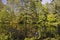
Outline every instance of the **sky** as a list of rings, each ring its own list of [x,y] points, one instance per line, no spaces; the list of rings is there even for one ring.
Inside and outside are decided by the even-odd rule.
[[[52,0],[42,0],[42,2],[40,3],[44,4],[48,2],[49,3],[51,3]],[[6,4],[8,2],[6,0],[2,0],[3,4]]]
[[[3,4],[6,4],[8,2],[6,0],[2,0]]]
[[[51,3],[52,0],[42,0],[42,4],[44,4],[48,2],[49,3]]]

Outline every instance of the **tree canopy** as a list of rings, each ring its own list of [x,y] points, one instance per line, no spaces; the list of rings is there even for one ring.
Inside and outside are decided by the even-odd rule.
[[[58,0],[59,1],[55,0],[50,3],[51,4],[47,3],[44,5],[41,4],[41,1],[43,0],[7,0],[7,4],[5,6],[1,1],[1,0],[0,1],[0,40],[45,40],[43,39],[48,40],[60,40],[60,31],[59,33],[60,29],[59,30],[60,26],[60,9],[59,11],[60,8],[59,3],[60,1]]]

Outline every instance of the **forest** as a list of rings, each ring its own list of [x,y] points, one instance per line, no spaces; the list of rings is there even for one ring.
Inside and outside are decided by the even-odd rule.
[[[47,3],[43,5],[41,2],[43,1],[41,0],[7,0],[7,3],[5,4],[2,3],[2,0],[0,0],[0,40],[60,40],[60,0],[52,0],[51,3]]]

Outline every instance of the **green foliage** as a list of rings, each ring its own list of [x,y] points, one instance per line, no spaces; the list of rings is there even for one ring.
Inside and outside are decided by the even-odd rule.
[[[58,40],[60,36],[58,32],[58,25],[60,25],[60,14],[57,12],[55,12],[56,10],[53,12],[51,11],[53,10],[48,8],[48,6],[54,6],[50,4],[43,5],[45,6],[42,5],[40,0],[36,1],[37,0],[32,0],[28,1],[28,0],[23,1],[23,3],[26,3],[22,6],[23,5],[19,5],[19,1],[21,0],[14,0],[16,1],[10,0],[6,1],[9,3],[9,2],[13,4],[9,4],[4,6],[3,7],[0,12],[0,40],[40,40],[45,39],[46,40],[50,39],[51,40],[55,40],[55,38],[58,38],[56,40]],[[30,2],[30,3],[28,6],[26,2]],[[54,9],[56,8],[52,8]],[[48,10],[52,10],[50,11]]]

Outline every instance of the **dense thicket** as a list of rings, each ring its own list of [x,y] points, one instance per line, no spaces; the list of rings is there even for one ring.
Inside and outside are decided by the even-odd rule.
[[[60,8],[59,3],[60,5],[59,1],[60,2],[59,0],[55,0],[53,1],[49,4],[47,3],[44,5],[41,4],[41,0],[7,0],[7,4],[5,6],[1,1],[1,0],[0,1],[0,40],[45,40],[43,39],[48,40],[60,40],[60,9],[59,11]]]

